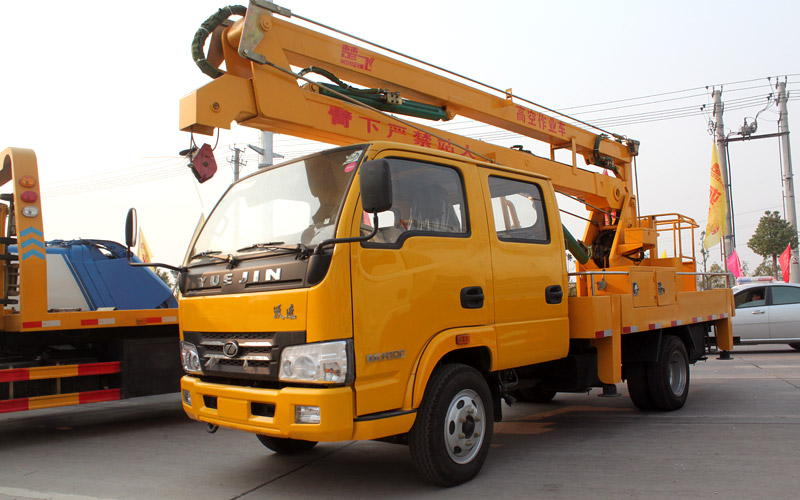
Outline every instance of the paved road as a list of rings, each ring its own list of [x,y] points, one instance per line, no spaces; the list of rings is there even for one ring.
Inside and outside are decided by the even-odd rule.
[[[489,460],[475,480],[454,489],[432,487],[414,474],[407,447],[374,442],[322,444],[302,457],[274,456],[252,436],[224,429],[212,435],[183,415],[177,394],[69,408],[0,415],[0,498],[69,500],[162,498],[177,499],[303,499],[384,497],[389,498],[448,498],[609,499],[675,499],[679,498],[770,499],[797,498],[800,487],[800,449],[797,445],[800,432],[800,353],[783,346],[737,348],[732,361],[707,360],[693,367],[690,397],[684,409],[669,414],[636,411],[621,384],[622,398],[599,398],[596,391],[589,395],[560,394],[548,405],[518,404],[506,409],[506,420],[498,424]]]

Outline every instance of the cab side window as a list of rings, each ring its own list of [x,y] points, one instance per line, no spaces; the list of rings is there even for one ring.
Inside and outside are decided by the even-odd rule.
[[[463,182],[457,170],[445,166],[418,161],[399,159],[390,159],[393,205],[391,210],[379,214],[379,227],[376,237],[364,245],[371,246],[375,244],[402,244],[403,240],[414,235],[429,236],[467,236],[468,228]],[[361,234],[368,234],[372,228],[372,217],[366,213],[362,220]]]
[[[755,307],[763,307],[766,303],[766,292],[765,287],[756,287],[747,289],[739,293],[735,297],[735,309]],[[774,299],[774,289],[773,291],[773,301]]]
[[[772,305],[779,305],[800,303],[800,288],[785,286],[775,286],[771,287],[772,301]]]
[[[498,177],[490,176],[488,180],[495,229],[498,237],[502,241],[537,243],[548,243],[550,238],[545,208],[541,188],[536,184]]]

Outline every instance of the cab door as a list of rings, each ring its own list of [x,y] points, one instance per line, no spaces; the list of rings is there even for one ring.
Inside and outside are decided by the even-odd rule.
[[[356,408],[358,416],[402,408],[416,361],[427,343],[440,332],[461,327],[490,324],[492,317],[492,293],[485,213],[481,201],[482,194],[474,165],[403,152],[403,158],[389,156],[393,188],[393,209],[381,214],[378,235],[368,242],[351,245],[354,341],[356,365]],[[371,218],[363,215],[360,205],[352,223],[365,234],[371,230]],[[470,294],[464,302],[462,293]]]
[[[496,368],[509,368],[558,359],[566,356],[569,348],[566,263],[562,229],[552,189],[546,180],[500,172],[480,170],[488,218],[495,307],[494,311],[497,336],[498,362]]]

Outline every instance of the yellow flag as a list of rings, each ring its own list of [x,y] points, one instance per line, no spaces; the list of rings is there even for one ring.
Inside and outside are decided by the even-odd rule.
[[[710,193],[708,219],[703,245],[705,249],[709,249],[719,243],[721,238],[726,234],[726,223],[727,201],[725,193],[725,187],[722,180],[718,157],[716,144],[713,144],[712,151],[712,159],[710,185]]]
[[[144,237],[143,231],[139,227],[139,240],[137,248],[137,256],[142,262],[147,263],[151,262],[152,258],[152,254],[150,249]]]

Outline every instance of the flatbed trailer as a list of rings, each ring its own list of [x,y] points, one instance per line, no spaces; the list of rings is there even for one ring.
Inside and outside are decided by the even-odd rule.
[[[0,413],[106,401],[179,390],[180,366],[178,355],[178,313],[172,292],[151,270],[127,266],[124,246],[114,242],[101,240],[46,241],[42,215],[40,184],[35,154],[29,149],[9,148],[0,153],[0,186],[12,190],[0,198],[0,274],[3,280],[3,309],[0,336]]]

